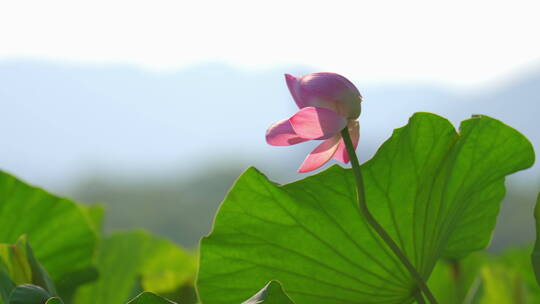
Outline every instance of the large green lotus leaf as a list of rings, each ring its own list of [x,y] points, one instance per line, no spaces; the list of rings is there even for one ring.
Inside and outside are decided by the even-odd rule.
[[[171,301],[157,295],[150,292],[144,292],[139,295],[133,299],[128,302],[128,304],[175,304],[175,303]]]
[[[262,289],[249,299],[243,302],[242,304],[263,304],[261,303],[268,304],[294,304],[290,298],[286,295],[280,283],[276,281],[271,281]]]
[[[10,175],[0,171],[0,243],[14,243],[20,235],[26,234],[30,243],[33,247],[36,256],[54,280],[61,278],[64,274],[89,267],[92,262],[96,240],[96,234],[86,213],[76,204],[68,199],[59,197],[46,192],[42,189],[30,186]]]
[[[212,233],[202,240],[198,286],[201,299],[205,304],[237,303],[248,297],[270,280],[279,280],[292,300],[299,304],[317,303],[324,304],[363,303],[411,303],[416,289],[415,281],[384,243],[373,232],[358,212],[354,179],[351,171],[334,165],[325,171],[294,183],[283,186],[276,185],[252,167],[240,177],[225,199],[216,217]],[[362,165],[368,206],[374,215],[409,258],[424,278],[428,278],[437,260],[442,257],[459,258],[488,245],[504,191],[504,179],[507,174],[532,166],[534,155],[531,143],[516,130],[492,118],[480,116],[462,122],[459,135],[446,119],[427,113],[416,113],[405,127],[395,130],[391,138],[383,144],[374,157]]]
[[[144,231],[134,230],[136,231],[117,232],[104,239],[97,258],[99,277],[97,281],[82,287],[75,293],[74,304],[97,304],[124,303],[133,295],[133,291],[137,288],[137,283],[140,279],[142,289],[154,292],[167,292],[175,290],[183,284],[193,279],[196,269],[194,256],[186,252],[173,243],[165,239],[155,237]]]

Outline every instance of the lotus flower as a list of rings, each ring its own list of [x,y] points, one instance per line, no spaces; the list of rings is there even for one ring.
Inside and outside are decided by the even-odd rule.
[[[346,150],[345,144],[340,132],[347,126],[354,146],[357,147],[359,139],[359,124],[357,120],[360,114],[362,97],[357,88],[343,76],[333,73],[313,73],[297,77],[285,73],[286,82],[293,98],[300,110],[290,118],[282,120],[269,127],[266,133],[266,140],[268,144],[278,146],[288,146],[311,140],[324,140],[306,158],[298,170],[303,173],[317,169],[333,158],[344,163],[349,163],[349,156]]]

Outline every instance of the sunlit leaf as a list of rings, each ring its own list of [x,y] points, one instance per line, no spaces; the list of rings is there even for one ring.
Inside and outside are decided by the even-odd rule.
[[[205,304],[236,303],[248,298],[270,280],[280,280],[286,292],[297,304],[389,303],[410,303],[416,290],[415,281],[402,265],[366,224],[357,211],[354,179],[350,170],[334,166],[325,171],[300,181],[283,186],[276,185],[255,169],[250,168],[241,176],[227,196],[216,217],[212,234],[202,240],[198,285],[200,298]],[[492,118],[481,116],[463,121],[459,135],[446,119],[427,113],[416,113],[406,126],[396,130],[388,141],[384,143],[373,158],[362,166],[369,208],[413,263],[424,278],[428,278],[438,260],[442,257],[457,259],[488,245],[505,190],[504,179],[507,174],[532,166],[535,154],[529,141],[516,130]]]
[[[37,258],[47,270],[54,280],[61,278],[64,274],[91,266],[96,239],[96,235],[87,216],[78,205],[68,199],[59,197],[46,192],[42,189],[30,186],[4,172],[0,172],[0,243],[14,243],[20,235],[26,234],[30,243],[33,247]]]

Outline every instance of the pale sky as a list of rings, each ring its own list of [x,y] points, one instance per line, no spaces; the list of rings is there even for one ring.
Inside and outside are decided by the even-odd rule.
[[[163,0],[145,1],[73,1],[28,1],[0,1],[0,61],[15,59],[31,59],[103,64],[116,63],[131,64],[154,70],[170,70],[207,62],[220,62],[251,69],[273,68],[288,65],[306,65],[323,70],[341,73],[357,81],[385,82],[410,81],[434,82],[463,87],[490,84],[524,69],[540,68],[540,1],[473,1],[422,1],[418,0],[406,1],[319,1],[167,1]]]

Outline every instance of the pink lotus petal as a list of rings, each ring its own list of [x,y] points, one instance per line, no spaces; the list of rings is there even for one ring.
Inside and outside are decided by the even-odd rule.
[[[310,139],[308,139],[299,137],[295,132],[289,120],[285,119],[274,124],[267,129],[266,136],[266,140],[268,144],[276,146],[285,146],[297,144],[306,141]]]
[[[348,163],[350,160],[343,138],[341,138],[336,152],[333,158],[339,161],[344,163]],[[352,143],[355,148],[355,150],[358,145],[359,141],[359,122],[355,120],[356,121],[353,121],[349,122],[348,127],[351,138]]]
[[[348,118],[357,118],[360,113],[360,105],[362,98],[357,88],[348,79],[338,74],[321,72],[323,73],[311,73],[295,79],[294,86],[294,92],[293,97],[297,100],[301,100],[301,104],[297,102],[298,106],[305,107],[310,106],[330,109]]]
[[[327,139],[339,133],[347,124],[347,119],[344,117],[329,109],[312,107],[303,108],[290,118],[289,120],[294,131],[299,137],[309,139]]]
[[[337,134],[336,135],[324,141],[311,152],[306,158],[298,170],[298,172],[303,173],[311,171],[319,168],[323,165],[330,160],[335,153],[338,147],[340,136],[341,135]]]
[[[300,90],[299,83],[299,79],[294,76],[289,74],[285,74],[286,82],[287,85],[290,92],[293,97],[293,98],[297,105],[300,109],[305,107],[306,106],[302,101],[300,98],[299,91]]]

